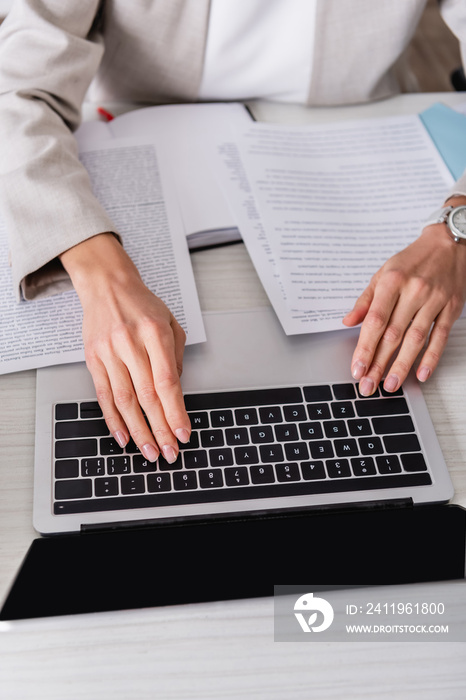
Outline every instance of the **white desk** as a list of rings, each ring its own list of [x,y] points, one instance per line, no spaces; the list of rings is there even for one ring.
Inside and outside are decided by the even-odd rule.
[[[111,698],[117,700],[140,698],[320,698],[348,700],[352,698],[465,698],[466,683],[466,644],[391,642],[332,644],[273,643],[273,600],[262,599],[23,622],[8,632],[0,632],[0,698],[7,700],[46,700],[78,698]],[[0,377],[0,596],[2,600],[30,543],[36,535],[32,527],[32,477],[34,431],[35,371]],[[464,420],[466,320],[458,321],[435,377],[423,389],[455,487],[454,502],[466,506],[466,432]],[[213,310],[269,304],[242,244],[192,255],[203,310]],[[258,119],[296,122],[415,112],[440,99],[453,105],[466,101],[466,94],[401,96],[389,101],[361,107],[310,110],[280,105],[253,105]],[[438,583],[448,596],[455,596],[455,587]]]

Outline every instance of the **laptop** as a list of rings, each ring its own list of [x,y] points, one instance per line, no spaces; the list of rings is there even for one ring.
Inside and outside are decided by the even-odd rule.
[[[396,395],[386,396],[380,388],[373,398],[361,398],[348,370],[358,330],[286,337],[271,308],[244,311],[204,314],[207,342],[186,348],[182,385],[195,436],[175,465],[145,463],[138,451],[113,451],[111,435],[98,435],[102,420],[85,364],[55,366],[38,370],[33,522],[37,531],[48,536],[35,538],[0,611],[0,622],[73,614],[121,610],[275,595],[275,586],[308,583],[307,590],[374,585],[394,585],[465,578],[466,510],[448,503],[454,491],[419,385],[412,376]]]
[[[387,507],[401,508],[449,502],[454,490],[417,380],[411,376],[394,396],[386,394],[381,387],[371,398],[362,398],[350,373],[350,361],[358,336],[358,329],[308,335],[286,336],[271,308],[242,311],[204,314],[207,342],[186,347],[182,385],[194,432],[188,445],[183,445],[176,464],[148,463],[132,444],[122,451],[109,434],[96,401],[91,377],[84,364],[62,365],[37,370],[35,467],[33,521],[37,532],[47,535],[86,532],[162,523],[181,523],[232,517],[248,518],[288,512]]]

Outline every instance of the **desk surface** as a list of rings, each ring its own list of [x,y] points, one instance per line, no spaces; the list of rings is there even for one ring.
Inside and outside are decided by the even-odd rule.
[[[311,644],[273,642],[273,600],[261,599],[24,622],[0,634],[0,697],[7,699],[102,698],[171,698],[284,698],[380,698],[392,696],[399,698],[463,698],[466,686],[466,644],[394,642]],[[32,524],[35,371],[29,371],[0,377],[0,456],[0,600],[3,598],[35,534]],[[438,370],[423,390],[455,488],[453,502],[466,506],[466,433],[463,408],[466,385],[466,319],[458,320]],[[243,245],[193,253],[192,258],[202,308],[207,311],[270,305]],[[400,96],[392,100],[371,105],[338,109],[307,109],[286,105],[252,104],[258,119],[295,123],[416,112],[439,100],[456,105],[466,101],[461,94]],[[455,587],[438,583],[448,596],[455,596]]]

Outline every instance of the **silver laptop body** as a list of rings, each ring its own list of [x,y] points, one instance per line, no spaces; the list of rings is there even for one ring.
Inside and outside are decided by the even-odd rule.
[[[247,514],[296,508],[325,508],[396,503],[410,505],[447,502],[453,496],[453,487],[419,385],[411,376],[404,385],[404,393],[432,482],[428,484],[390,487],[378,488],[356,487],[340,491],[334,486],[332,492],[285,493],[275,496],[269,485],[259,497],[215,499],[215,487],[209,491],[209,498],[194,502],[157,505],[156,496],[152,498],[153,505],[100,511],[96,502],[90,512],[54,514],[54,451],[53,418],[56,403],[96,400],[92,380],[84,364],[67,364],[37,370],[35,467],[33,522],[37,531],[44,534],[55,534],[111,526],[157,521],[161,519],[184,519],[242,513]],[[350,362],[358,334],[358,329],[286,337],[272,309],[262,308],[257,310],[204,314],[207,343],[186,347],[182,383],[184,394],[213,391],[232,391],[255,388],[354,383],[350,373]],[[360,481],[369,477],[359,476]],[[100,501],[94,495],[92,501]]]

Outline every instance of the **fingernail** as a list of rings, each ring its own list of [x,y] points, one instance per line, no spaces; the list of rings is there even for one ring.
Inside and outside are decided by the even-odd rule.
[[[359,381],[363,376],[366,370],[366,367],[364,363],[360,361],[356,361],[352,366],[352,375],[355,380]]]
[[[124,433],[123,431],[119,430],[114,433],[114,437],[118,443],[120,447],[124,448],[126,445],[128,441],[127,437]]]
[[[422,366],[418,371],[418,372],[417,376],[419,381],[424,382],[429,378],[431,374],[431,370],[430,368],[426,366]]]
[[[177,458],[177,455],[173,447],[169,445],[166,445],[162,447],[162,452],[165,459],[169,464],[171,464],[175,462]]]
[[[185,429],[180,428],[180,429],[175,430],[175,434],[177,438],[181,443],[185,443],[189,442],[190,437],[190,433]]]
[[[159,454],[158,450],[156,449],[154,445],[147,443],[141,447],[141,450],[144,456],[147,460],[151,462],[155,462],[158,458]]]
[[[389,392],[395,392],[398,387],[400,383],[400,381],[399,377],[395,374],[390,374],[386,379],[384,383],[384,389]]]
[[[361,382],[359,386],[359,390],[362,396],[370,396],[374,391],[375,385],[373,380],[367,377],[364,377]]]

